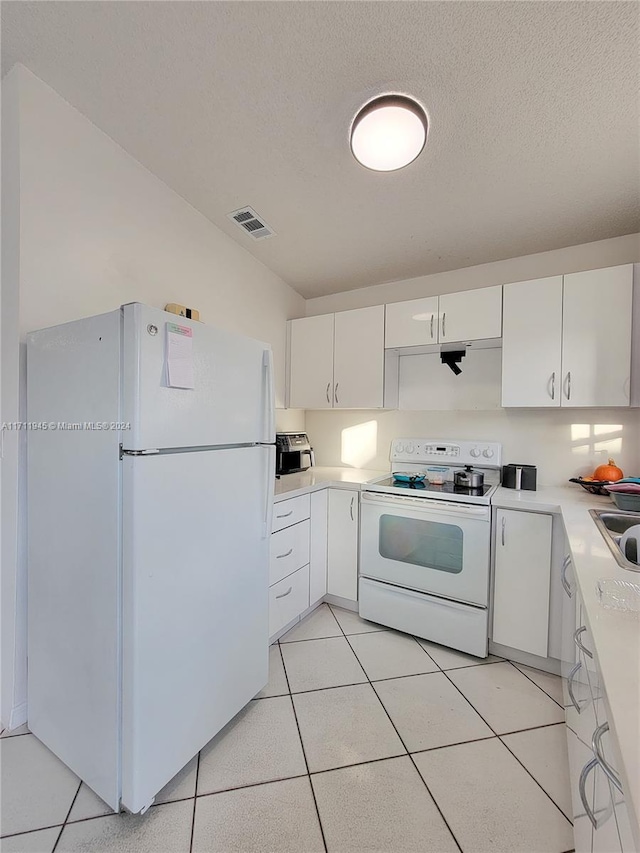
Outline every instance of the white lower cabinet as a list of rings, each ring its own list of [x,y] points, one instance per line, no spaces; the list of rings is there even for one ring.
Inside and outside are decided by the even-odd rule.
[[[307,519],[289,527],[272,534],[270,546],[270,571],[269,582],[270,586],[291,574],[298,569],[309,563],[310,557],[310,520]]]
[[[496,514],[496,528],[492,641],[498,644],[546,658],[548,651],[552,521],[552,515],[515,510],[497,509]]]
[[[327,489],[274,503],[273,516],[273,532],[271,536],[270,551],[269,634],[271,640],[276,639],[293,622],[312,606],[319,603],[327,593],[328,541],[328,504],[329,498]],[[357,491],[355,502],[357,507]]]
[[[347,489],[328,489],[328,541],[327,590],[328,594],[355,602],[358,597],[358,530],[359,508],[359,491]]]
[[[564,566],[564,587],[568,605],[563,610],[563,655],[562,668],[570,781],[572,795],[574,843],[575,853],[636,853],[637,849],[633,838],[630,819],[625,802],[623,786],[619,770],[621,763],[618,747],[608,724],[609,715],[606,698],[596,660],[594,647],[578,592],[569,557]]]
[[[271,638],[309,607],[309,566],[307,565],[269,588],[269,634]]]

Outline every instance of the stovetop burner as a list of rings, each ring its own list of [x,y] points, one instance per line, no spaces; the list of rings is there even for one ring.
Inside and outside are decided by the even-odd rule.
[[[492,488],[491,484],[476,488],[469,488],[456,485],[451,481],[447,481],[442,484],[433,484],[426,480],[419,482],[409,483],[395,480],[392,476],[383,480],[377,480],[376,485],[424,493],[445,494],[454,495],[485,496]]]

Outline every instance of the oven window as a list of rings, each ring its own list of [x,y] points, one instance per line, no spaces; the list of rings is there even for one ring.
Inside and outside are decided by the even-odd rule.
[[[455,525],[383,514],[380,518],[379,527],[379,552],[384,558],[430,568],[449,573],[461,573],[463,566],[463,533],[461,528]]]

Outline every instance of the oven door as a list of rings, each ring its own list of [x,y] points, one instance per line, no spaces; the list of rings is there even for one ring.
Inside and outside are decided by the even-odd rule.
[[[488,606],[489,585],[490,507],[363,491],[361,496],[360,555],[360,576],[482,607]]]

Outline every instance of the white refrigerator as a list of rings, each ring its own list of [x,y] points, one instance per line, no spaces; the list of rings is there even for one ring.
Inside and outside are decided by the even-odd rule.
[[[274,402],[271,351],[269,345],[133,302],[115,311],[28,334],[27,352],[28,458],[28,718],[31,731],[112,808],[143,812],[166,783],[265,686],[268,674],[268,584],[269,540],[275,465]]]

